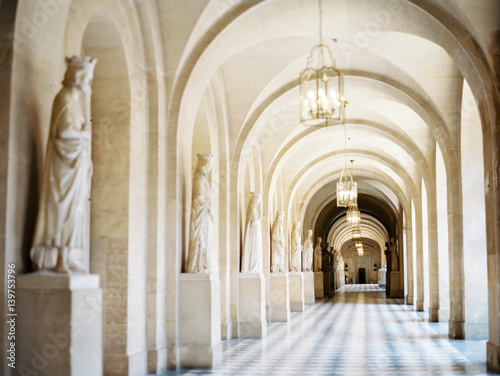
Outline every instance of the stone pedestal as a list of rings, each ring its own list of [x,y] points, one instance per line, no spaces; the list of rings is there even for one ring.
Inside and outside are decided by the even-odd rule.
[[[390,274],[390,283],[389,288],[390,286],[390,292],[389,297],[392,298],[402,298],[403,296],[403,291],[401,290],[400,281],[401,272],[397,272],[391,271]]]
[[[318,298],[324,298],[324,294],[323,277],[323,272],[314,272],[314,287],[315,297]]]
[[[213,368],[222,362],[221,324],[220,301],[220,282],[217,274],[181,273],[179,281],[179,360],[181,368]]]
[[[409,305],[414,305],[414,296],[410,294],[407,294],[406,299],[406,304]]]
[[[270,321],[279,322],[286,322],[290,320],[290,310],[289,287],[289,282],[288,273],[271,273],[270,276],[270,314],[269,312]]]
[[[452,339],[465,339],[465,335],[464,322],[458,321],[457,321],[450,319],[449,322],[449,338]]]
[[[488,371],[496,373],[500,373],[500,346],[497,345],[490,341],[488,341],[486,345],[487,345],[487,367]]]
[[[239,278],[239,338],[264,338],[267,333],[267,325],[265,313],[265,281],[263,273],[240,273]]]
[[[429,308],[429,322],[439,322],[439,309],[437,308]]]
[[[290,272],[289,275],[290,297],[290,309],[293,313],[297,311],[300,312],[304,311],[304,276],[302,272]]]
[[[314,273],[312,272],[304,272],[304,303],[307,305],[315,304],[315,286]]]
[[[99,276],[90,274],[57,274],[44,271],[17,277],[17,293],[16,312],[18,316],[7,316],[7,322],[15,323],[16,333],[16,369],[21,374],[36,374],[41,376],[66,375],[70,376],[103,375],[102,318],[102,291],[99,287]]]
[[[323,283],[324,295],[328,297],[330,297],[331,282],[331,274],[328,270],[327,272],[323,272]]]

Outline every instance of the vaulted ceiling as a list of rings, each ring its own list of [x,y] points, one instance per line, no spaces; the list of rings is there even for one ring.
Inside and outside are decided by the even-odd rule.
[[[435,152],[442,152],[445,162],[453,156],[447,155],[459,136],[463,88],[468,86],[461,72],[460,43],[449,31],[450,25],[469,25],[474,38],[488,51],[493,36],[486,31],[497,27],[491,24],[492,14],[499,14],[496,1],[483,1],[473,7],[466,1],[443,0],[434,2],[424,1],[322,0],[324,41],[332,49],[338,68],[344,73],[347,126],[305,127],[299,120],[298,74],[305,68],[310,49],[319,41],[319,9],[317,0],[270,0],[266,1],[213,1],[206,7],[193,32],[181,62],[189,62],[192,54],[199,53],[200,57],[193,68],[191,83],[186,94],[201,98],[209,82],[217,77],[222,80],[226,96],[231,158],[243,169],[246,165],[244,149],[248,148],[258,152],[262,168],[262,189],[276,192],[279,179],[286,212],[290,212],[290,220],[301,220],[305,216],[316,230],[331,228],[340,217],[335,205],[334,185],[345,163],[344,146],[347,133],[347,158],[354,160],[354,174],[360,190],[360,209],[372,228],[385,227],[387,232],[379,231],[380,239],[395,231],[396,223],[411,206],[411,199],[420,200],[422,183],[435,186]],[[478,26],[484,18],[484,30]]]

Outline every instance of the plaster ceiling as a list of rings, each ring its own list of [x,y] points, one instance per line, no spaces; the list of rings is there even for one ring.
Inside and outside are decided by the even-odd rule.
[[[323,0],[323,35],[345,77],[345,96],[348,102],[346,130],[340,125],[323,128],[307,128],[299,122],[297,76],[304,68],[311,47],[318,43],[319,2],[311,0],[275,0],[248,2],[233,1],[229,4],[215,0],[210,2],[194,30],[184,56],[184,62],[196,41],[234,5],[240,5],[238,14],[233,16],[205,48],[192,76],[202,81],[221,73],[225,89],[233,159],[245,168],[246,162],[238,157],[238,145],[251,148],[257,145],[263,173],[263,189],[275,189],[277,178],[281,179],[286,202],[290,205],[303,204],[303,216],[308,206],[331,201],[331,189],[321,189],[334,184],[345,164],[344,147],[346,131],[348,159],[355,159],[355,178],[364,193],[364,205],[372,210],[375,202],[385,202],[386,207],[397,212],[411,207],[411,201],[420,195],[420,183],[433,181],[432,167],[436,148],[444,146],[449,134],[457,130],[463,78],[450,53],[435,42],[449,37],[443,27],[418,6],[406,1],[338,0]],[[380,221],[372,215],[366,215],[367,227],[380,228]],[[458,7],[451,1],[445,2],[455,16],[465,18]],[[382,231],[367,231],[378,243],[384,236]],[[203,92],[204,85],[190,90]],[[301,220],[299,212],[292,220]]]

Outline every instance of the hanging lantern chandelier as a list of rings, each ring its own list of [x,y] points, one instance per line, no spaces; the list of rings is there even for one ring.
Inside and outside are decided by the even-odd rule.
[[[344,207],[357,206],[357,183],[353,179],[350,169],[346,167],[342,170],[339,181],[337,183],[337,207]],[[355,161],[351,160],[351,164]]]
[[[322,123],[325,125],[342,123],[344,119],[344,109],[347,103],[344,98],[343,75],[336,67],[335,60],[329,47],[323,43],[322,28],[322,13],[321,0],[319,0],[319,44],[315,46],[311,49],[305,70],[299,75],[300,99],[300,117],[301,123],[311,126],[318,125]]]
[[[357,238],[359,239],[355,239],[355,245],[359,256],[363,255],[364,252],[361,237]]]
[[[361,219],[360,214],[360,212],[357,205],[350,205],[346,214],[347,221],[351,226],[352,227],[358,227],[360,224]]]

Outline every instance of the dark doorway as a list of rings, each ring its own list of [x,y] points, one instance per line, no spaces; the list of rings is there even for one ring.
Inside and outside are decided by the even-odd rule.
[[[365,268],[359,268],[359,284],[364,284],[366,283],[365,272]]]

